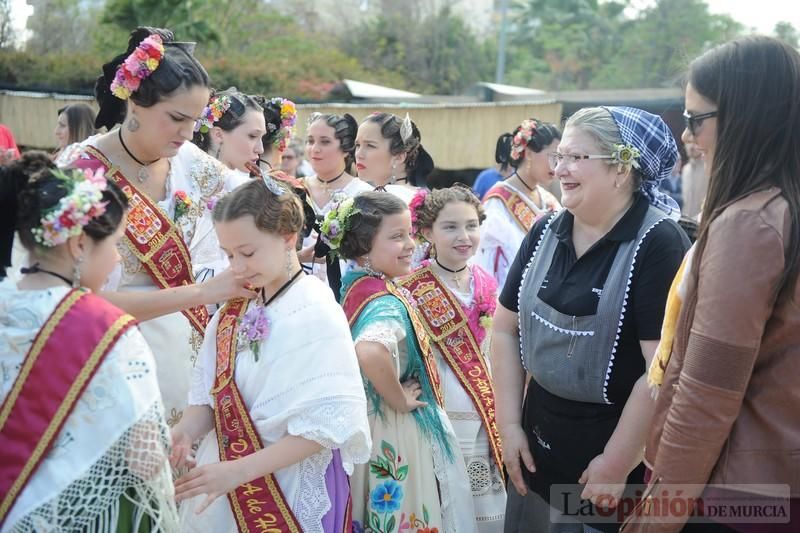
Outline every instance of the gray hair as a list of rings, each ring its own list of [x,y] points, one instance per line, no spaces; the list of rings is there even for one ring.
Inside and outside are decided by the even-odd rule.
[[[611,113],[603,107],[587,107],[579,110],[569,117],[564,126],[564,132],[569,128],[574,128],[586,133],[594,139],[597,144],[601,154],[612,154],[616,149],[616,145],[624,144],[618,127]],[[638,191],[642,181],[642,176],[638,170],[631,168],[633,190]],[[609,164],[613,164],[610,160],[606,160]]]

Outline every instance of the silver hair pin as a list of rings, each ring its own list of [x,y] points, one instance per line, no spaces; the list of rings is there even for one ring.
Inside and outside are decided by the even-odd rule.
[[[263,176],[263,181],[266,186],[271,192],[277,196],[281,196],[285,191],[277,182],[277,181],[268,174],[264,173]]]
[[[410,139],[413,133],[413,129],[412,122],[408,113],[407,113],[401,124],[400,131],[401,140],[405,143]]]

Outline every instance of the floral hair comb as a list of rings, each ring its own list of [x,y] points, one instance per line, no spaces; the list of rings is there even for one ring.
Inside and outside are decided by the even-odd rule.
[[[88,169],[82,170],[77,169],[69,170],[53,169],[52,174],[61,181],[68,192],[58,203],[44,214],[40,221],[40,227],[31,229],[36,242],[45,247],[51,248],[64,243],[71,237],[80,235],[87,224],[94,218],[101,215],[105,212],[107,203],[102,201],[102,194],[108,185],[102,170],[92,171]]]
[[[291,100],[279,97],[276,97],[269,100],[271,104],[277,105],[280,109],[281,126],[273,143],[281,151],[285,150],[289,139],[291,139],[293,128],[297,119],[297,110],[295,104]],[[272,124],[267,127],[275,128]]]
[[[152,34],[141,42],[137,47],[116,70],[115,77],[111,84],[111,92],[119,99],[126,100],[138,89],[142,81],[151,75],[158,67],[164,55],[164,47],[161,37],[157,34]]]
[[[336,252],[340,247],[345,234],[349,228],[350,218],[360,212],[354,205],[354,199],[343,194],[338,199],[335,195],[332,209],[328,212],[323,221],[320,228],[320,234],[323,241],[329,246],[332,251]]]
[[[228,95],[213,96],[209,103],[204,109],[202,113],[201,118],[196,121],[194,132],[207,133],[213,126],[215,122],[219,121],[226,111],[230,108],[231,100]]]
[[[517,132],[512,139],[511,153],[510,155],[512,160],[518,160],[522,158],[525,149],[532,138],[536,135],[537,129],[537,124],[535,120],[531,119],[526,119],[521,123]]]

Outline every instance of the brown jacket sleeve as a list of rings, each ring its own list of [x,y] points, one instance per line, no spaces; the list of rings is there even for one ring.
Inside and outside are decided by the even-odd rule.
[[[765,326],[773,311],[776,289],[784,267],[784,245],[781,231],[765,221],[758,210],[731,210],[712,223],[700,266],[695,312],[690,331],[684,362],[673,398],[667,414],[653,468],[653,478],[662,484],[707,484],[722,448],[738,415],[759,350]],[[635,531],[679,531],[683,524],[667,524],[644,526],[639,524]],[[699,496],[701,486],[696,491],[686,492],[685,496]]]

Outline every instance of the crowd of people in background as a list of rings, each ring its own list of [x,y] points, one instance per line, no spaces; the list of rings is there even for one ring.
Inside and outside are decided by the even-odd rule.
[[[0,127],[0,399],[0,531],[326,532],[437,532],[796,531],[800,513],[800,381],[800,52],[772,38],[750,36],[713,48],[688,65],[683,134],[677,141],[662,117],[631,106],[581,108],[560,125],[525,116],[497,139],[494,167],[469,183],[429,190],[427,179],[436,165],[412,116],[375,112],[359,122],[349,114],[311,114],[302,140],[295,137],[297,110],[290,98],[214,88],[191,43],[179,41],[170,30],[144,27],[133,30],[126,48],[104,65],[96,85],[97,112],[81,103],[58,110],[55,152],[19,151],[10,130]],[[772,520],[706,513],[703,500],[773,509]],[[683,507],[653,503],[682,498]]]

